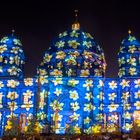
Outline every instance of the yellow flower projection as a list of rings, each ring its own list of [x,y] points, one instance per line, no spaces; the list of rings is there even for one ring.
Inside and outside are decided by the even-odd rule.
[[[28,78],[24,79],[24,82],[25,86],[32,86],[33,84],[33,79],[31,78]]]
[[[79,81],[74,79],[70,79],[68,82],[68,85],[73,87],[77,85],[78,83],[79,85]]]
[[[140,79],[138,79],[134,81],[135,85],[135,88],[139,88],[140,86]]]
[[[75,90],[73,91],[69,91],[70,95],[70,98],[75,101],[79,98],[78,92]]]
[[[61,93],[62,95],[62,89],[55,88],[57,89],[54,91],[55,96],[56,94],[58,97]]]
[[[64,103],[60,103],[59,101],[55,100],[50,104],[50,108],[51,106],[53,110],[56,111],[63,110]]]
[[[113,89],[117,88],[117,83],[115,81],[111,81],[110,83],[109,81],[109,86],[112,90]]]
[[[56,86],[60,84],[60,85],[63,84],[62,78],[56,78],[51,81],[54,83],[55,87]]]
[[[109,113],[110,112],[116,111],[119,106],[118,104],[112,104],[114,103],[110,104],[108,107],[109,109]]]
[[[14,80],[8,80],[7,83],[7,87],[15,88],[16,87],[19,85],[19,82]]]
[[[56,53],[56,58],[59,59],[64,59],[66,55],[65,52],[61,51],[60,51]]]
[[[89,124],[91,120],[89,117],[86,117],[84,120],[84,124]]]
[[[119,84],[123,87],[121,88],[130,87],[129,82],[130,84],[130,81],[126,81],[124,78],[121,83]]]
[[[78,111],[76,110],[80,109],[80,107],[78,102],[72,102],[71,104],[70,102],[71,108],[73,111]]]
[[[109,100],[113,100],[114,101],[117,96],[116,93],[110,93],[109,95],[108,93],[109,99]]]
[[[68,41],[69,46],[75,49],[81,44],[79,43],[75,40],[70,40],[72,41]]]
[[[63,48],[65,44],[65,42],[61,41],[60,42],[56,42],[55,46],[57,46],[59,48]]]
[[[88,92],[92,86],[93,88],[93,81],[88,79],[88,81],[87,79],[84,85],[83,83],[83,88],[84,86],[87,90]]]
[[[55,76],[62,76],[62,71],[57,69],[53,70],[50,74],[50,75]]]
[[[78,37],[80,33],[79,33],[74,30],[70,33],[71,38],[72,37]]]
[[[80,116],[81,115],[74,112],[70,117],[73,121],[76,120],[78,120]]]
[[[0,48],[0,53],[2,53],[7,50],[7,46],[5,45],[1,45]]]

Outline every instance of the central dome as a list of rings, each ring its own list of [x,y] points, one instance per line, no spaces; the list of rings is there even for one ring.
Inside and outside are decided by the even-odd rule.
[[[80,30],[70,30],[59,34],[58,38],[56,38],[56,39],[52,41],[51,46],[49,49],[49,51],[53,52],[56,51],[54,52],[65,50],[81,50],[94,51],[98,53],[101,49],[96,43],[93,39],[93,37],[88,33],[84,32]],[[97,46],[99,47],[96,47]]]
[[[60,33],[57,38],[52,41],[48,50],[45,54],[43,60],[38,69],[38,73],[39,75],[56,76],[74,76],[85,77],[89,76],[98,77],[103,77],[105,72],[106,62],[105,64],[104,54],[102,48],[95,42],[93,37],[89,33],[81,31],[80,29],[71,29],[71,30]]]

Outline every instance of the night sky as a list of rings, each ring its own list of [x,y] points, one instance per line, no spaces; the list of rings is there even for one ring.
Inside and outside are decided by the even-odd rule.
[[[107,68],[106,77],[117,77],[118,70],[117,53],[119,51],[120,43],[127,35],[128,28],[130,28],[137,39],[140,39],[140,4],[135,0],[73,0],[67,0],[63,1],[59,0],[54,1],[54,0],[48,1],[50,0],[42,1],[40,0],[35,2],[30,0],[24,2],[20,1],[10,1],[12,2],[5,1],[4,3],[0,2],[0,37],[10,34],[12,29],[15,29],[17,36],[21,39],[26,58],[25,71],[25,76],[33,77],[36,73],[36,69],[42,60],[43,56],[49,45],[49,42],[60,33],[70,28],[74,20],[74,10],[77,9],[79,10],[79,20],[81,27],[83,31],[91,33],[100,46],[102,47],[105,53],[105,57],[107,62]]]

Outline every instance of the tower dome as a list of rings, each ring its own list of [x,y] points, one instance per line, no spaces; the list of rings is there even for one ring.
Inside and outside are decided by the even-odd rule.
[[[122,41],[119,53],[118,54],[119,71],[118,76],[121,77],[140,77],[140,43],[132,34],[131,36],[131,31],[129,30],[128,32],[129,34],[127,38]]]
[[[106,65],[103,51],[101,47],[97,44],[92,36],[89,33],[81,31],[79,22],[76,21],[72,26],[72,29],[59,34],[59,35],[56,39],[52,41],[48,50],[45,54],[39,68],[38,69],[38,74],[40,75],[55,76],[67,76],[86,77],[90,76],[95,77],[104,77],[105,69]]]
[[[7,77],[22,78],[23,76],[23,66],[25,62],[24,51],[23,53],[21,41],[13,34],[12,35],[4,37],[0,40],[0,77]]]

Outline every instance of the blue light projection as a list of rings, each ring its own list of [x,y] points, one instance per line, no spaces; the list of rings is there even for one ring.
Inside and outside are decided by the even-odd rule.
[[[49,50],[45,53],[43,60],[38,70],[38,74],[40,75],[57,76],[72,76],[77,77],[75,76],[82,77],[104,77],[105,70],[106,66],[106,64],[103,51],[101,47],[95,42],[92,36],[88,33],[84,32],[80,30],[70,30],[59,34],[59,37],[57,38],[52,42],[51,42]]]
[[[22,47],[22,45],[19,39],[18,39],[13,35],[9,36],[7,36],[2,38],[0,42],[0,76],[3,77],[14,77],[23,78],[23,66],[25,62],[24,52],[23,51],[21,47]]]
[[[126,39],[125,39],[122,41],[119,53],[118,54],[119,70],[119,74],[118,72],[119,77],[140,77],[140,43],[135,37],[130,34],[129,35]],[[129,32],[131,33],[130,30]]]
[[[0,69],[0,92],[0,136],[3,136],[5,130],[8,126],[8,122],[11,117],[15,116],[20,119],[23,117],[27,119],[22,127],[22,132],[26,131],[26,127],[29,121],[33,116],[37,117],[41,132],[48,124],[50,128],[50,133],[63,134],[78,134],[83,132],[87,134],[98,133],[102,131],[113,132],[117,131],[130,132],[136,125],[140,127],[140,74],[139,70],[140,64],[140,46],[136,38],[129,34],[129,36],[122,42],[118,57],[119,65],[119,78],[106,78],[104,77],[106,65],[104,54],[100,46],[96,43],[91,35],[78,29],[73,29],[59,34],[59,36],[51,43],[48,51],[46,52],[40,65],[37,69],[37,76],[33,78],[24,78],[22,69],[24,62],[24,55],[22,50],[20,41],[14,37],[16,36],[6,37],[1,40],[0,51],[1,64]],[[16,68],[13,70],[8,70],[12,68]]]

